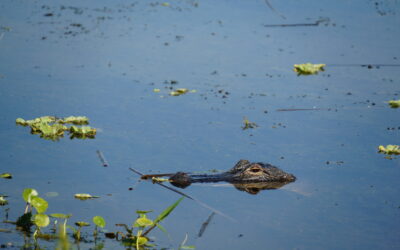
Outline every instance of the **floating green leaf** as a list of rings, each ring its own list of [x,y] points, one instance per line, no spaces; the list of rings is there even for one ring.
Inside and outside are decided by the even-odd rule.
[[[136,213],[139,214],[146,214],[154,211],[152,210],[136,210]]]
[[[387,145],[386,147],[382,145],[381,144],[378,148],[379,152],[382,153],[390,155],[400,155],[400,146],[398,145]]]
[[[31,198],[31,202],[32,206],[36,209],[38,213],[43,213],[47,210],[48,206],[48,205],[47,201],[42,198],[38,197],[39,196],[35,196]]]
[[[140,236],[135,240],[137,240],[137,244],[139,245],[143,245],[147,243],[148,241],[149,240],[145,237]]]
[[[188,246],[190,245],[183,245],[182,247],[181,245],[179,249],[195,249],[195,246],[190,246],[192,245]]]
[[[81,194],[76,194],[73,196],[77,199],[84,200],[90,199],[99,198],[99,196],[93,196],[89,194],[83,193],[79,193]]]
[[[67,219],[71,217],[73,215],[69,214],[56,213],[52,213],[51,215],[50,213],[50,217],[62,219]]]
[[[178,96],[186,93],[190,91],[186,88],[179,88],[174,91],[171,91],[170,94],[172,96]]]
[[[399,108],[400,106],[400,100],[391,100],[388,102],[392,109],[393,108]]]
[[[34,221],[35,225],[37,225],[39,227],[47,227],[49,225],[50,221],[49,217],[45,214],[36,214],[34,217]]]
[[[34,197],[38,196],[38,192],[34,189],[29,188],[25,189],[24,190],[22,196],[25,201],[29,203],[31,203],[32,196],[33,197]]]
[[[106,224],[106,223],[103,217],[99,216],[94,216],[92,220],[93,220],[94,224],[99,227],[104,228]]]
[[[77,125],[85,125],[89,124],[89,119],[87,117],[83,116],[69,116],[60,121],[62,123],[69,123]]]
[[[134,227],[137,226],[141,227],[145,227],[153,225],[153,221],[145,217],[142,217],[138,218],[135,222]]]
[[[9,173],[2,173],[4,174],[0,174],[0,177],[3,178],[8,179],[12,179],[12,175]]]
[[[154,221],[154,224],[156,224],[160,222],[166,218],[176,207],[183,199],[185,197],[180,197],[182,198],[178,199],[175,203],[168,207],[159,215],[158,216]]]
[[[81,227],[90,226],[90,223],[89,223],[82,221],[77,221],[79,222],[75,222],[75,224],[76,226]]]
[[[299,75],[305,75],[318,74],[318,72],[323,71],[324,71],[325,64],[315,64],[308,63],[304,64],[295,64],[294,67],[294,71]]]
[[[16,124],[24,126],[27,126],[28,124],[25,120],[21,118],[17,118],[16,120]]]
[[[90,126],[84,126],[80,127],[72,126],[70,128],[70,132],[72,135],[72,137],[83,138],[94,138],[97,132],[95,128],[91,128]]]

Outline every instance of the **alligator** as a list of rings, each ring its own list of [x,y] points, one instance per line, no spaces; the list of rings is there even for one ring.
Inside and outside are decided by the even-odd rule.
[[[168,181],[176,187],[185,188],[194,183],[219,182],[224,181],[233,184],[238,190],[245,191],[251,194],[257,194],[260,190],[271,189],[276,189],[281,187],[296,180],[295,176],[283,171],[277,167],[267,163],[255,162],[257,163],[251,163],[247,160],[239,160],[233,168],[225,172],[217,174],[196,174],[181,172],[170,174],[157,174],[143,175],[140,179],[152,179],[157,181],[157,177],[167,176],[169,177]]]

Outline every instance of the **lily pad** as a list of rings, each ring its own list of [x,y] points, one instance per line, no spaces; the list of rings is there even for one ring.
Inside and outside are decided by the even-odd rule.
[[[98,196],[93,196],[89,194],[83,193],[79,194],[75,194],[74,196],[76,199],[85,200],[97,198],[101,198]]]
[[[32,206],[36,209],[38,213],[43,213],[47,210],[48,206],[48,205],[47,201],[42,198],[36,196],[31,198],[31,202]]]
[[[54,213],[50,214],[50,217],[62,219],[67,219],[71,217],[73,215],[71,214],[67,214],[57,213]]]
[[[378,148],[380,154],[381,153],[391,155],[400,155],[400,146],[398,145],[387,145],[386,147],[382,145],[381,144]]]
[[[92,219],[95,225],[99,227],[104,228],[106,224],[106,223],[103,217],[99,216],[94,216],[96,217],[92,217],[94,218]]]
[[[294,67],[294,71],[299,75],[307,75],[318,74],[318,72],[323,71],[324,71],[324,66],[325,68],[326,64],[315,64],[308,63],[304,64],[295,64]]]
[[[391,108],[399,108],[400,106],[400,100],[391,100],[388,102]]]
[[[135,222],[134,227],[136,226],[141,227],[145,227],[153,225],[153,221],[145,217],[142,217],[138,218]]]
[[[12,179],[12,175],[9,173],[2,173],[4,174],[0,174],[0,177],[3,178],[8,179]]]
[[[28,188],[26,189],[24,189],[22,196],[25,201],[29,203],[31,203],[31,199],[34,197],[38,196],[38,192],[34,189]]]
[[[137,244],[139,245],[143,245],[147,243],[148,241],[149,240],[145,237],[140,236],[135,240],[137,240]]]
[[[49,225],[50,221],[49,217],[45,214],[37,214],[34,216],[34,220],[33,220],[36,226],[37,225],[39,227],[47,227]]]

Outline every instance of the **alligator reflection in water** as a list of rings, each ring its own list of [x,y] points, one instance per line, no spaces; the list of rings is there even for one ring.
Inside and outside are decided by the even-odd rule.
[[[151,179],[154,177],[169,176],[169,182],[176,187],[185,188],[193,183],[219,182],[224,181],[233,184],[238,190],[245,191],[251,194],[257,194],[259,191],[269,189],[277,189],[289,183],[293,182],[297,179],[294,175],[287,173],[272,165],[267,163],[263,163],[259,162],[255,163],[251,163],[246,160],[240,160],[233,168],[225,172],[218,174],[194,174],[181,172],[170,174],[143,175],[141,179]]]

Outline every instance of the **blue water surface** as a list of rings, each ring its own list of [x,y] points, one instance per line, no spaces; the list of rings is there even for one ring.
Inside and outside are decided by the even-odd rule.
[[[72,213],[71,223],[81,220],[89,222],[94,215],[102,215],[107,221],[106,231],[122,230],[115,223],[133,224],[136,210],[153,210],[152,219],[180,196],[153,183],[139,182],[139,177],[127,168],[132,167],[144,173],[187,171],[228,170],[240,159],[274,164],[297,177],[297,181],[277,190],[266,190],[254,195],[239,191],[228,184],[199,184],[188,187],[185,192],[232,218],[215,215],[201,237],[197,235],[210,214],[210,210],[186,198],[163,223],[170,236],[154,229],[151,235],[158,248],[177,249],[187,233],[189,245],[195,245],[197,249],[398,249],[400,245],[400,207],[398,181],[400,177],[400,163],[398,157],[387,159],[376,151],[379,145],[399,144],[400,121],[399,109],[391,109],[386,101],[400,99],[400,29],[400,4],[396,1],[269,1],[276,11],[271,10],[263,0],[177,1],[164,2],[150,1],[41,1],[3,0],[0,4],[0,173],[12,172],[13,180],[0,179],[0,194],[8,196],[9,205],[1,208],[2,220],[8,207],[9,220],[14,220],[23,213],[25,205],[20,195],[25,188],[35,188],[49,203],[48,213]],[[31,119],[46,115],[65,116],[82,115],[89,117],[91,126],[99,129],[94,140],[71,140],[66,136],[55,143],[30,134],[29,129],[15,125],[15,118]],[[307,62],[327,64],[324,72],[310,76],[297,76],[292,65]],[[0,228],[13,229],[12,233],[0,233],[0,243],[21,247],[25,238],[10,225],[3,222]],[[94,200],[80,201],[73,198],[75,193],[88,193],[102,197]],[[171,86],[196,91],[179,96],[169,96]],[[106,249],[125,249],[119,242],[102,238]],[[314,26],[267,27],[276,24],[312,24],[319,20],[325,21]],[[259,125],[254,129],[242,130],[244,117]],[[101,150],[110,165],[105,168],[101,164],[95,150]],[[38,240],[41,246],[51,250],[58,242]],[[93,248],[95,243],[80,243],[80,249]],[[87,239],[92,239],[90,228],[84,229]],[[47,192],[58,192],[58,197],[47,197]],[[298,111],[278,111],[281,109],[315,109]],[[372,68],[360,66],[372,64]],[[374,64],[386,64],[378,68]]]

